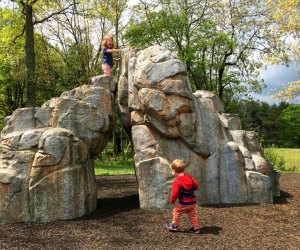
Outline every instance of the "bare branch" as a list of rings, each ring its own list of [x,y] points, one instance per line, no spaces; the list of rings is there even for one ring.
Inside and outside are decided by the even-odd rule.
[[[56,12],[51,13],[50,15],[40,20],[36,21],[33,22],[34,25],[42,23],[48,20],[54,16],[64,13],[67,10],[76,3],[73,3],[69,5],[65,8]]]
[[[15,36],[15,37],[12,41],[9,47],[10,49],[11,47],[11,46],[15,44],[17,39],[23,36],[25,32],[25,26],[23,26],[22,32],[18,35]]]

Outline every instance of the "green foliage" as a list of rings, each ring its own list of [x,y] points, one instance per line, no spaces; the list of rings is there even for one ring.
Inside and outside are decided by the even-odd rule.
[[[213,91],[222,99],[230,99],[234,95],[250,91],[260,92],[264,83],[257,81],[257,70],[261,65],[260,61],[251,59],[251,56],[255,50],[258,54],[267,52],[260,45],[260,41],[262,37],[258,35],[262,25],[263,25],[258,17],[263,14],[262,10],[263,6],[259,1],[237,1],[228,3],[217,1],[161,1],[156,1],[146,2],[144,1],[134,6],[132,19],[123,37],[130,45],[143,48],[155,44],[163,45],[177,54],[178,58],[182,60],[185,64],[194,90],[200,89]]]
[[[128,43],[131,46],[137,47],[143,49],[147,47],[152,45],[153,41],[155,41],[157,37],[159,37],[160,32],[158,30],[155,26],[157,24],[153,23],[152,23],[150,27],[147,22],[140,22],[138,26],[133,20],[131,20],[128,27],[127,31],[124,35],[123,37]]]
[[[133,150],[132,145],[128,137],[125,133],[122,128],[119,120],[117,120],[111,139],[109,140],[105,149],[99,154],[98,158],[95,163],[95,173],[101,175],[132,174],[136,173],[134,167]]]
[[[284,135],[287,141],[286,146],[291,147],[299,148],[300,146],[300,104],[293,104],[288,107],[282,111],[283,115],[282,119],[285,122],[285,126]]]
[[[56,31],[62,35],[56,41],[70,42],[61,45],[50,43],[50,38],[46,36],[40,26],[36,26],[34,39],[36,59],[35,76],[35,80],[36,104],[39,106],[53,97],[59,96],[62,92],[87,83],[92,75],[90,65],[93,56],[93,50],[87,36],[84,28],[80,27],[65,27],[66,30],[72,30],[79,36],[74,39],[78,42],[76,43],[72,40],[70,35],[63,33],[60,26]],[[0,117],[2,121],[5,116],[10,115],[15,109],[26,106],[25,86],[26,78],[25,56],[24,49],[25,39],[22,33],[24,22],[20,8],[16,7],[12,9],[4,8],[0,8],[0,85]],[[58,2],[47,2],[48,5],[43,5],[43,1],[39,1],[34,5],[37,16],[35,18],[43,19],[49,14],[47,11],[51,12]],[[43,27],[52,27],[53,22],[47,22]],[[53,30],[49,29],[47,35],[51,34]],[[65,25],[69,24],[66,19]],[[55,38],[54,34],[51,39]],[[75,25],[75,22],[70,25]]]
[[[71,74],[71,69],[69,73],[65,63],[62,59],[61,50],[55,47],[48,43],[46,39],[39,35],[35,35],[36,59],[36,87],[37,105],[40,106],[46,101],[54,97],[60,96],[62,92],[70,89],[75,87],[77,82],[76,82],[73,77],[72,81],[68,81]]]
[[[22,29],[23,22],[15,11],[5,8],[0,8],[0,117],[1,121],[7,116],[11,114],[16,108],[25,106],[24,92],[25,90],[25,74],[24,53],[23,49],[24,45],[24,40],[21,36],[19,39],[15,40],[16,35],[19,35]],[[2,121],[0,127],[2,130]]]
[[[95,162],[95,174],[98,175],[112,175],[129,174],[133,174],[135,173],[134,166],[134,162],[133,158],[125,159],[121,157],[109,158],[104,158],[100,159],[98,158]]]
[[[270,160],[276,169],[283,172],[295,172],[300,173],[300,149],[282,148],[276,148],[274,145],[270,148],[265,148],[265,154],[266,158]]]
[[[266,159],[270,161],[276,170],[281,171],[279,172],[284,172],[285,170],[285,163],[286,163],[283,156],[279,156],[274,149],[275,147],[276,146],[272,146],[271,148],[265,150],[265,155]]]
[[[268,103],[251,100],[232,100],[228,106],[225,112],[233,113],[237,113],[241,120],[243,129],[257,132],[262,140],[261,140],[263,147],[269,147],[273,144],[283,147],[283,146],[294,145],[294,138],[288,138],[285,134],[286,127],[286,123],[283,119],[283,112],[290,104],[282,102],[278,105],[269,105]]]

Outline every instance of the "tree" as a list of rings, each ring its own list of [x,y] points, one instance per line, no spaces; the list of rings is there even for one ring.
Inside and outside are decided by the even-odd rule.
[[[299,38],[300,32],[300,0],[274,0],[272,1],[268,1],[267,3],[271,10],[269,18],[273,20],[272,30],[275,35],[276,33],[277,49],[277,53],[268,57],[268,61],[274,64],[279,63],[284,63],[286,64],[293,63],[300,66],[300,42]],[[281,100],[291,100],[295,98],[300,95],[300,80],[294,81],[284,85],[282,90],[278,92],[273,93],[273,97],[277,98]],[[283,40],[286,43],[282,43]]]
[[[258,70],[261,66],[260,56],[270,52],[270,47],[263,28],[267,24],[264,16],[266,11],[265,6],[261,1],[225,1],[183,0],[173,1],[159,0],[148,2],[140,0],[139,4],[135,6],[132,19],[124,37],[132,46],[145,47],[154,44],[164,45],[178,56],[186,65],[194,89],[203,89],[213,91],[223,100],[236,94],[251,91],[259,92],[264,85],[257,80]],[[253,57],[254,51],[258,57]]]
[[[38,32],[43,35],[44,40],[51,41],[60,56],[59,60],[63,62],[66,71],[64,75],[65,84],[69,89],[76,86],[88,83],[91,73],[91,67],[93,56],[93,50],[91,42],[91,25],[87,11],[81,3],[75,3],[69,7],[68,12],[64,12],[51,18],[48,22],[43,24],[38,27],[39,28]]]
[[[69,7],[68,12],[53,17],[47,22],[39,26],[39,33],[43,33],[46,39],[58,45],[61,53],[61,57],[65,64],[68,72],[68,79],[66,79],[70,87],[80,84],[84,84],[88,82],[91,76],[98,75],[101,70],[101,64],[100,59],[102,48],[101,41],[106,32],[114,35],[117,48],[123,27],[122,24],[122,17],[128,0],[115,0],[111,1],[105,0],[100,0],[90,1],[82,0]]]
[[[63,91],[70,90],[71,87],[74,87],[74,85],[70,86],[68,81],[69,77],[69,73],[65,64],[61,57],[61,49],[56,46],[52,44],[42,35],[36,34],[35,37],[36,64],[36,102],[38,106],[39,106],[47,100],[60,95]]]
[[[20,107],[24,107],[25,103],[25,97],[24,93],[25,89],[25,77],[24,54],[24,40],[20,39],[15,42],[13,46],[11,44],[11,37],[20,30],[23,24],[22,20],[12,11],[6,8],[0,8],[0,118],[1,120],[6,116],[10,115],[16,108]]]
[[[122,17],[127,6],[127,0],[111,0],[110,2],[109,0],[111,12],[112,14],[110,19],[114,27],[115,35],[116,38],[115,43],[116,47],[119,47],[120,43],[120,39],[122,32],[124,29],[124,24],[122,24]]]
[[[278,105],[269,105],[269,103],[252,100],[233,100],[237,104],[233,105],[231,104],[231,109],[225,112],[237,113],[241,120],[242,125],[242,129],[256,132],[260,141],[265,148],[274,144],[278,146],[282,146],[288,143],[288,139],[284,135],[285,126],[285,122],[283,119],[283,110],[287,108],[289,105],[288,103],[282,102]]]
[[[273,97],[278,99],[281,100],[292,100],[299,96],[300,96],[300,80],[296,81],[289,82],[287,85],[283,85],[282,89],[276,93],[273,94]]]
[[[300,104],[293,104],[283,110],[283,119],[285,122],[285,128],[284,133],[287,147],[292,147],[299,148],[300,146]]]
[[[26,88],[27,106],[32,107],[36,106],[36,85],[35,72],[36,68],[35,49],[34,26],[40,23],[42,23],[48,20],[52,17],[61,13],[67,10],[72,3],[68,6],[57,11],[53,11],[52,13],[48,13],[40,19],[37,18],[37,15],[33,15],[38,12],[34,7],[40,10],[43,10],[42,6],[46,5],[51,7],[54,9],[61,4],[55,5],[55,1],[41,1],[37,4],[38,0],[12,0],[12,2],[16,2],[20,8],[20,12],[24,19],[24,24],[22,32],[17,38],[21,36],[25,33],[25,54],[26,76]]]
[[[121,42],[121,36],[124,26],[122,19],[127,4],[127,0],[107,0],[85,1],[83,0],[70,7],[68,13],[63,13],[54,17],[48,22],[40,26],[39,33],[43,34],[46,41],[50,38],[58,45],[57,50],[60,54],[66,70],[66,74],[65,81],[69,88],[73,87],[79,84],[85,84],[92,75],[98,75],[101,71],[101,60],[99,63],[100,55],[102,50],[101,41],[104,35],[108,33],[114,36],[116,48]],[[122,151],[121,147],[124,133],[118,123],[114,126],[113,141],[114,155],[118,155]]]

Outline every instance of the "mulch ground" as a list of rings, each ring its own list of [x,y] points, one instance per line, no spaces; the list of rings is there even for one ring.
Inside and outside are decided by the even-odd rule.
[[[197,235],[186,233],[171,233],[165,228],[165,224],[171,221],[172,209],[156,210],[140,210],[139,206],[137,186],[135,176],[130,175],[118,176],[97,176],[98,190],[98,209],[91,214],[80,219],[68,221],[60,221],[44,224],[20,223],[16,224],[0,225],[0,249],[109,249],[203,249],[300,249],[300,174],[282,174],[280,179],[281,185],[281,197],[275,199],[275,204],[265,205],[222,205],[198,207],[198,214],[201,225],[201,234]],[[189,228],[189,222],[184,216],[180,224],[184,228]]]

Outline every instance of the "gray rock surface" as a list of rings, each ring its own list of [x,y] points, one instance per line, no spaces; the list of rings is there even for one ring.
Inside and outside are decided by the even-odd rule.
[[[17,109],[5,122],[5,126],[1,133],[0,148],[0,223],[23,222],[47,222],[57,220],[73,219],[89,213],[96,209],[97,200],[93,158],[105,147],[110,133],[113,127],[113,95],[106,89],[89,85],[85,85],[63,93],[60,97],[51,99],[38,108],[27,108]]]
[[[171,185],[173,179],[167,166],[175,159],[182,159],[190,163],[185,171],[194,175],[201,187],[196,193],[200,204],[229,203],[272,203],[272,192],[279,189],[278,175],[263,157],[263,150],[259,144],[254,132],[242,130],[240,120],[237,115],[223,113],[224,106],[221,100],[211,92],[198,90],[193,94],[184,65],[171,54],[162,47],[154,46],[141,51],[127,49],[123,53],[121,76],[118,86],[118,105],[123,125],[127,131],[131,130],[135,154],[135,163],[137,176],[139,183],[139,194],[142,208],[155,208],[167,207]]]
[[[248,196],[248,202],[251,203],[262,203],[264,204],[273,203],[273,197],[271,187],[271,182],[269,177],[260,173],[252,171],[246,171],[247,180]]]
[[[221,100],[211,92],[198,90],[193,94],[185,66],[163,47],[153,46],[144,50],[128,49],[123,50],[118,82],[117,105],[121,122],[126,132],[132,137],[136,172],[139,185],[140,208],[164,208],[169,206],[169,199],[173,178],[168,165],[175,159],[182,159],[189,163],[186,172],[194,176],[199,183],[200,189],[195,192],[199,204],[234,203],[273,203],[273,195],[280,196],[279,176],[270,163],[264,159],[264,154],[254,132],[242,130],[239,118],[233,114],[224,114],[224,106]],[[23,222],[44,222],[71,219],[85,215],[96,209],[96,189],[93,165],[93,160],[105,147],[114,124],[114,101],[112,92],[115,92],[116,82],[114,78],[101,76],[94,86],[85,85],[63,93],[60,97],[49,100],[40,107],[18,109],[5,119],[5,125],[0,138],[0,223]]]

